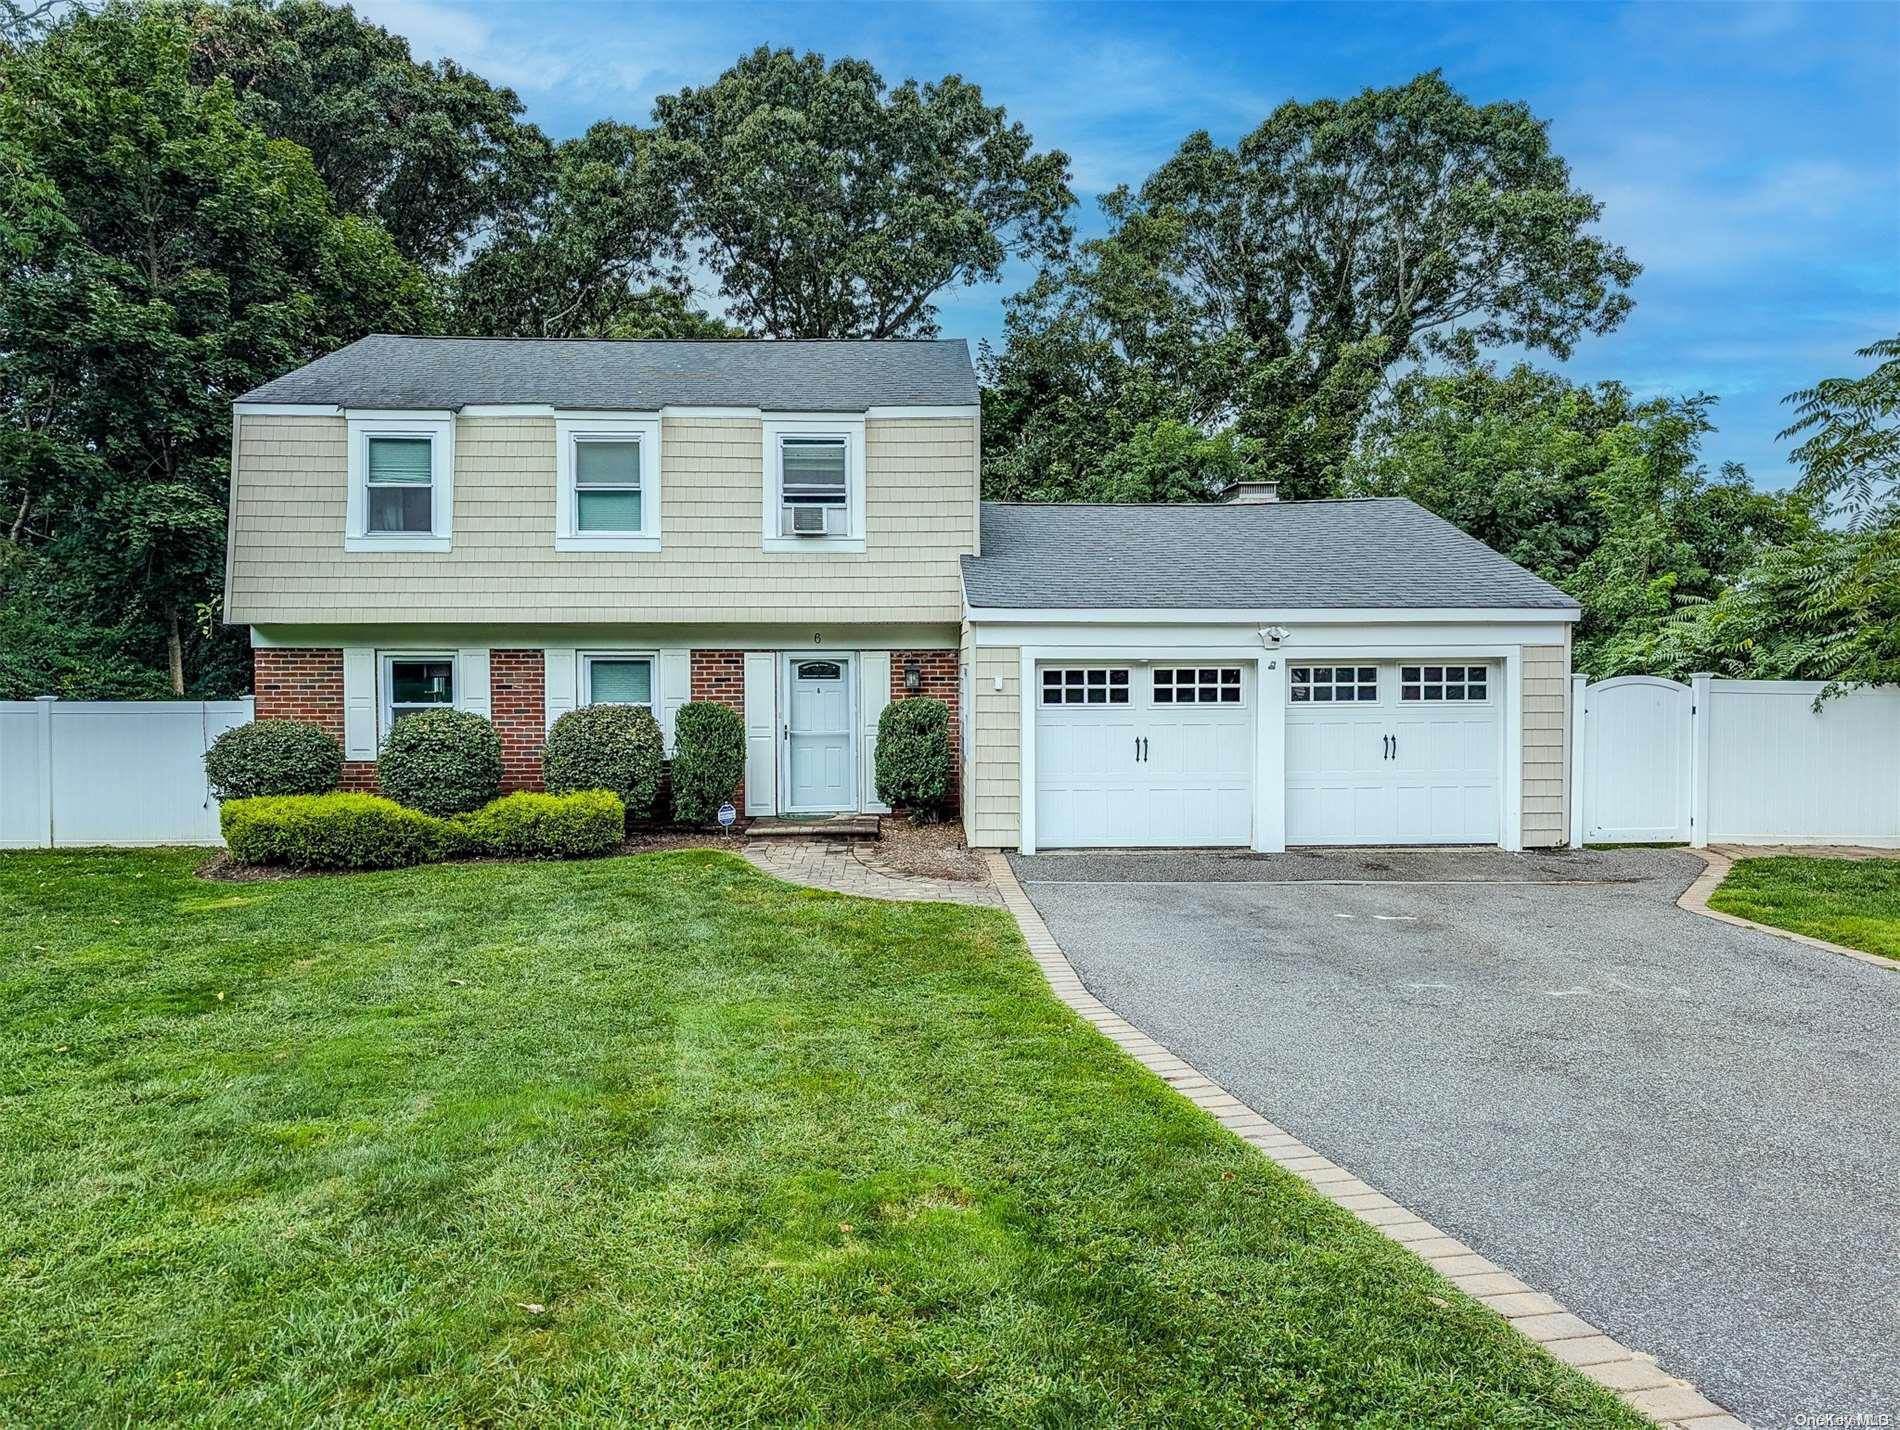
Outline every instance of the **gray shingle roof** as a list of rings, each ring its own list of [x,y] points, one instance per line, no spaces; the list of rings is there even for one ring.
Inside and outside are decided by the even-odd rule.
[[[966,599],[976,608],[1169,608],[1173,609],[1428,608],[1577,608],[1577,601],[1408,499],[1368,499],[1221,505],[982,504],[982,556],[962,558]]]
[[[974,405],[980,394],[965,341],[644,341],[430,338],[373,334],[255,389],[239,400],[370,408],[457,409],[470,404],[546,404],[569,409],[652,410],[668,405],[744,406],[783,411],[860,411],[873,406]]]

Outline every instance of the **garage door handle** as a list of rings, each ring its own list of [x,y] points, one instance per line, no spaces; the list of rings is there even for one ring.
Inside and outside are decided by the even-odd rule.
[[[1141,741],[1142,749],[1142,762],[1148,762],[1149,754],[1149,741],[1147,737],[1142,737]]]
[[[1391,756],[1391,743],[1392,737],[1389,735],[1382,737],[1382,759],[1389,759]]]
[[[1398,744],[1396,734],[1389,737],[1391,741],[1391,758],[1396,759]]]

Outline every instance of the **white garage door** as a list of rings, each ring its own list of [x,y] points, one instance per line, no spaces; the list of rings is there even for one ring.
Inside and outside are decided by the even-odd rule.
[[[1290,664],[1288,668],[1286,838],[1290,845],[1351,844],[1498,843],[1501,837],[1500,797],[1502,670],[1493,664],[1400,662]]]
[[[1252,664],[1190,665],[1151,663],[1050,665],[1038,668],[1036,702],[1036,839],[1040,848],[1249,845],[1252,837],[1255,712]]]

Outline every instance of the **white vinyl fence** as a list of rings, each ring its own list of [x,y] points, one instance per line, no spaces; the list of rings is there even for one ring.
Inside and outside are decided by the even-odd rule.
[[[1820,682],[1728,680],[1696,675],[1690,685],[1648,676],[1626,676],[1591,684],[1577,676],[1572,696],[1578,726],[1573,741],[1573,843],[1649,842],[1839,844],[1900,847],[1900,687],[1851,690],[1813,708]]]
[[[220,733],[253,719],[253,700],[210,702],[64,702],[45,697],[33,701],[0,702],[0,848],[221,843],[217,802],[210,795],[203,770],[203,753]]]

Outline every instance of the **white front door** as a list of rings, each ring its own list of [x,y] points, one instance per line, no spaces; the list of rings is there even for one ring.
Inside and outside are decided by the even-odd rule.
[[[1288,845],[1469,843],[1494,844],[1501,840],[1502,668],[1488,663],[1404,661],[1292,663],[1288,666],[1286,836]]]
[[[787,657],[786,813],[824,813],[855,810],[850,657],[836,655]]]
[[[1255,719],[1252,663],[1190,666],[1160,661],[1149,663],[1047,665],[1037,668],[1035,828],[1039,847],[1246,846],[1252,838]]]

